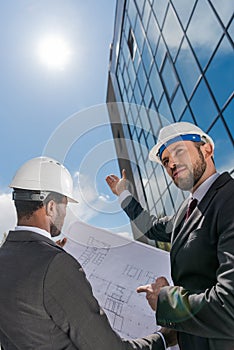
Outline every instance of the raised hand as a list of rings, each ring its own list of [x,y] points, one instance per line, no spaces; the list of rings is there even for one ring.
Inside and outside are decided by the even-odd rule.
[[[113,193],[118,196],[125,190],[127,189],[127,180],[126,171],[124,168],[122,171],[122,177],[121,179],[117,176],[113,174],[109,175],[106,177],[106,181],[110,188]]]

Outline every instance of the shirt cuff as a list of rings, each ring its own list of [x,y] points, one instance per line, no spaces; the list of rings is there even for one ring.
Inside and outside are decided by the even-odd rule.
[[[156,331],[155,334],[158,334],[161,338],[163,342],[165,350],[167,349],[167,347],[165,339],[163,335],[160,331]]]
[[[124,190],[118,197],[119,204],[121,205],[122,203],[127,197],[132,196],[131,192],[127,190]]]

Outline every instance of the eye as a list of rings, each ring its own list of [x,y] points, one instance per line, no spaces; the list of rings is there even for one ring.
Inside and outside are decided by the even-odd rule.
[[[184,151],[184,149],[182,148],[178,148],[177,150],[176,148],[175,155],[177,156],[183,153]]]
[[[169,160],[168,159],[164,159],[162,162],[163,166],[166,167],[168,166]]]

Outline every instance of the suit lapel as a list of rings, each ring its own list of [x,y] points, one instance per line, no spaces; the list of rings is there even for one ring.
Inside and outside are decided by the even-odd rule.
[[[186,199],[182,204],[177,213],[176,216],[174,224],[174,228],[172,234],[171,241],[172,245],[176,237],[180,231],[183,220],[185,216],[189,199]]]
[[[172,238],[171,259],[171,263],[173,266],[173,261],[176,255],[180,249],[185,243],[188,239],[191,232],[195,230],[199,227],[199,223],[207,208],[210,204],[212,200],[217,192],[218,188],[224,185],[227,181],[231,179],[230,175],[227,173],[223,173],[225,174],[220,175],[216,181],[212,185],[201,201],[198,205],[194,210],[191,215],[187,221],[183,223],[182,221],[185,215],[188,202],[188,200],[184,202],[177,214],[175,221],[175,227],[173,231]]]

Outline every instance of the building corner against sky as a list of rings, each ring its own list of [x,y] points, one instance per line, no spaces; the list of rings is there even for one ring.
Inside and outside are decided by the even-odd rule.
[[[117,0],[113,41],[111,48],[107,95],[108,108],[120,169],[126,168],[132,186],[132,190],[143,206],[158,216],[173,214],[187,194],[176,188],[161,166],[148,160],[148,152],[156,142],[159,129],[167,124],[179,121],[187,121],[197,124],[215,140],[215,161],[218,172],[226,170],[234,176],[234,122],[233,87],[234,65],[234,26],[233,19],[234,5],[232,0],[221,1],[217,0]],[[137,238],[138,233],[133,229],[134,237]]]

